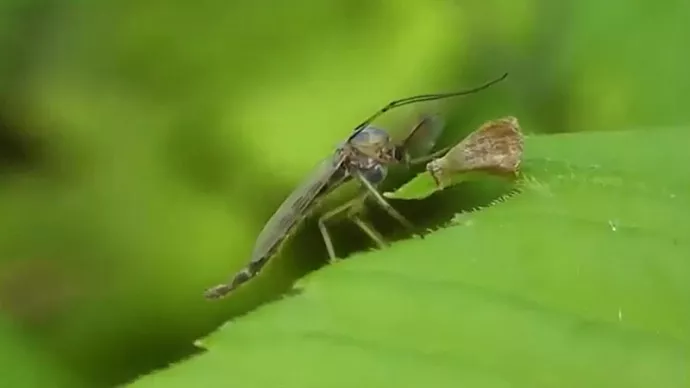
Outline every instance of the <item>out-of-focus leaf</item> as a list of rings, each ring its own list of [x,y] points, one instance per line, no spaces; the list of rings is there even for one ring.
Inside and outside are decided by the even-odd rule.
[[[58,360],[39,348],[36,343],[30,340],[17,328],[5,321],[4,317],[0,316],[0,363],[2,371],[0,375],[0,386],[4,387],[31,388],[36,387],[77,388],[83,386],[83,382],[59,365]]]

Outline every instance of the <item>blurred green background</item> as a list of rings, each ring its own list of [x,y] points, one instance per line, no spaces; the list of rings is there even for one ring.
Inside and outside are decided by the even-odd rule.
[[[690,78],[687,74],[690,2],[497,0],[479,2],[458,0],[298,1],[150,1],[4,0],[0,3],[0,322],[0,386],[113,386],[192,354],[192,343],[226,320],[246,312],[288,288],[290,280],[321,263],[304,261],[305,255],[325,260],[326,254],[312,227],[286,257],[233,297],[219,302],[206,302],[201,295],[204,289],[225,279],[248,259],[254,240],[263,223],[296,183],[358,123],[392,98],[472,87],[509,70],[509,80],[480,94],[450,102],[450,138],[472,130],[486,120],[509,114],[518,117],[525,133],[607,130],[689,124]],[[408,128],[420,108],[410,108],[390,121],[394,131]]]

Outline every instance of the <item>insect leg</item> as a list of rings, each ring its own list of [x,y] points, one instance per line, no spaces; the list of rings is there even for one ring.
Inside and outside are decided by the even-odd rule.
[[[366,178],[359,170],[355,170],[351,173],[359,180],[378,203],[385,211],[399,222],[411,232],[414,233],[415,229],[411,222],[410,222],[396,210],[392,207],[375,187]]]
[[[442,156],[447,153],[450,149],[452,147],[444,147],[444,148],[427,155],[415,158],[408,161],[407,164],[410,165],[424,164],[434,159]]]
[[[339,216],[344,213],[347,213],[347,218],[357,225],[380,249],[388,245],[383,236],[374,229],[374,227],[365,222],[359,215],[364,202],[369,193],[363,193],[357,197],[338,207],[322,215],[317,222],[328,251],[330,261],[332,262],[337,260],[331,237],[326,225],[329,221]]]
[[[383,248],[389,245],[388,244],[380,233],[375,230],[371,225],[362,220],[360,216],[356,214],[351,214],[349,217],[356,225],[374,241],[379,248]]]
[[[332,262],[337,259],[330,234],[325,223],[352,208],[353,203],[350,201],[337,207],[321,215],[318,220],[318,226],[327,249],[330,261]]]

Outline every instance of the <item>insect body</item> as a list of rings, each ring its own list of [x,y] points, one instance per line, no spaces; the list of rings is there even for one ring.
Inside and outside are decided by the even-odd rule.
[[[508,74],[472,89],[450,93],[419,95],[391,102],[355,128],[350,136],[336,149],[332,155],[320,163],[310,174],[284,201],[263,228],[258,237],[249,264],[233,276],[229,282],[212,287],[206,291],[205,296],[210,299],[216,299],[224,296],[257,275],[265,265],[279,250],[287,239],[296,229],[306,217],[310,215],[326,195],[347,181],[354,179],[358,181],[364,189],[364,194],[355,200],[363,200],[370,196],[390,215],[412,232],[413,226],[385,200],[375,187],[385,179],[389,165],[401,163],[410,165],[428,161],[430,158],[413,158],[417,147],[423,153],[429,153],[442,129],[442,125],[436,117],[426,117],[416,125],[401,144],[395,144],[386,131],[370,125],[377,117],[391,109],[413,103],[469,94],[482,90],[504,79]],[[348,203],[322,216],[319,220],[319,226],[331,260],[335,259],[335,253],[325,223],[329,219],[352,208],[352,203]],[[383,245],[382,238],[356,216],[352,220],[380,245]]]
[[[298,227],[306,217],[310,216],[325,196],[344,183],[356,177],[373,186],[377,185],[385,179],[388,169],[386,165],[405,161],[410,158],[397,147],[393,145],[387,132],[375,127],[367,126],[350,139],[339,146],[332,156],[322,161],[296,189],[284,201],[265,225],[257,238],[250,262],[227,283],[216,286],[206,291],[205,296],[211,299],[222,297],[253,277],[261,270],[268,260],[278,252],[282,245]],[[325,227],[325,221],[347,210],[351,201],[319,219],[319,226],[331,258],[334,259],[335,254],[330,236]],[[412,225],[390,206],[390,214],[411,230]],[[417,126],[422,129],[422,123],[433,118],[426,118]]]
[[[481,171],[499,174],[514,174],[520,166],[523,150],[523,138],[517,118],[511,116],[500,119],[486,122],[480,128],[473,132],[446,153],[443,157],[433,160],[427,164],[427,169],[435,180],[438,186],[442,188],[448,185],[453,174],[474,171]]]

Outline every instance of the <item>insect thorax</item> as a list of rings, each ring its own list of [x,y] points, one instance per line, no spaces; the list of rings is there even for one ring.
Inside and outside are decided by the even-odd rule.
[[[395,162],[396,148],[389,135],[385,130],[371,126],[368,126],[349,140],[348,144],[352,151],[351,158],[370,158],[379,163],[388,163]]]
[[[344,165],[349,171],[356,170],[363,174],[366,179],[371,183],[376,185],[384,180],[387,174],[387,165],[393,163],[400,162],[395,158],[399,153],[396,146],[392,142],[387,132],[381,129],[370,126],[368,126],[353,137],[340,148],[340,156],[344,158]]]
[[[367,156],[350,146],[346,144],[344,148],[339,151],[344,159],[343,166],[348,174],[352,174],[355,170],[361,173],[368,181],[374,185],[381,183],[385,179],[388,170],[387,166],[388,162],[383,162],[377,158]]]

